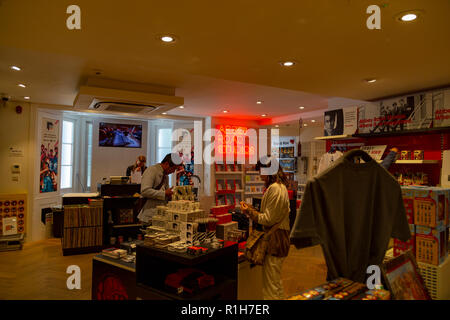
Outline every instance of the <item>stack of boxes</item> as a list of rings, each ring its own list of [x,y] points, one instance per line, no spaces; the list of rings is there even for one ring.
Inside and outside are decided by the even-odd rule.
[[[411,233],[411,237],[409,241],[405,242],[401,241],[397,239],[394,239],[394,257],[398,256],[404,253],[410,249],[415,256],[416,249],[416,245],[415,247],[416,241],[416,227],[414,223],[414,189],[407,187],[402,187],[402,193],[403,201],[407,217],[407,218]]]
[[[201,203],[187,200],[177,200],[175,201],[170,201],[167,206],[158,206],[156,215],[152,217],[152,227],[160,228],[162,230],[179,233],[181,242],[182,240],[189,244],[193,244],[194,235],[197,230],[195,220],[205,218],[205,212],[199,208]]]
[[[217,206],[211,208],[211,214],[218,220],[216,228],[216,237],[223,240],[227,240],[228,236],[227,236],[230,232],[238,230],[238,224],[236,221],[232,221],[232,214],[228,212],[229,206]]]
[[[417,262],[420,262],[437,266],[444,262],[448,255],[448,246],[450,189],[434,187],[413,187],[402,187],[403,199],[412,235],[411,240],[406,243],[395,239],[394,242],[394,256],[397,256],[410,249],[415,254]]]

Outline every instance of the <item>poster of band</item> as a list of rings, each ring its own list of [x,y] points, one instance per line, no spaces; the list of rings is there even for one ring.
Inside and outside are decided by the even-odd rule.
[[[434,127],[450,127],[450,89],[447,90],[438,91],[433,93],[433,101],[434,123]]]
[[[397,132],[418,129],[427,129],[432,127],[433,123],[433,93],[418,94],[403,96],[392,99],[384,100],[362,106],[359,110],[359,133],[366,133],[371,134]]]
[[[58,188],[58,160],[59,154],[58,150],[59,136],[59,130],[60,124],[59,120],[46,118],[42,118],[40,140],[40,193],[55,192]]]

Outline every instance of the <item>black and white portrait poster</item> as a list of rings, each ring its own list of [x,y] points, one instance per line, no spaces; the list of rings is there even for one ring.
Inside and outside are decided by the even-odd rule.
[[[331,136],[342,135],[344,131],[344,122],[343,109],[337,109],[339,110],[326,111],[324,114],[324,135],[327,136]]]
[[[350,108],[341,109],[326,111],[324,114],[324,136],[351,135],[355,133],[357,129],[357,107],[348,107]]]

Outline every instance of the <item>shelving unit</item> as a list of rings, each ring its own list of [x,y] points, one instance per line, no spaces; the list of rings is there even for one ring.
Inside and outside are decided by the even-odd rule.
[[[328,136],[316,137],[313,139],[318,140],[332,140],[349,139],[353,139],[357,138],[353,135],[338,135],[334,136]]]
[[[215,164],[215,173],[216,177],[215,194],[216,205],[229,205],[233,207],[238,207],[239,203],[242,199],[242,191],[245,185],[244,178],[244,166],[241,164]]]
[[[244,173],[241,171],[235,171],[219,172],[221,171],[217,172],[216,170],[216,174],[221,175],[234,175],[232,174],[240,175]]]
[[[272,154],[279,154],[277,159],[281,168],[282,168],[288,179],[292,182],[298,181],[297,171],[298,172],[298,161],[297,157],[298,149],[297,151],[298,141],[298,137],[292,136],[280,136],[278,142],[276,143],[273,141],[271,146]]]
[[[21,250],[23,246],[24,238],[24,233],[20,233],[15,235],[0,236],[0,251],[4,251]]]
[[[260,180],[258,180],[260,172],[253,169],[255,165],[231,164],[216,164],[215,167],[216,184],[215,189],[216,205],[231,205],[238,209],[240,206],[240,201],[249,201],[251,204],[251,198],[247,196],[255,196],[253,195],[263,196],[264,182]],[[261,190],[260,192],[254,192],[256,189]],[[250,191],[253,187],[254,191]]]
[[[404,175],[413,174],[426,174],[428,177],[428,185],[433,186],[441,185],[441,175],[443,155],[443,151],[449,149],[450,141],[450,127],[444,128],[437,128],[414,130],[410,130],[398,132],[391,132],[372,134],[355,134],[351,136],[341,136],[317,137],[316,140],[326,140],[326,150],[329,151],[332,145],[339,145],[344,146],[349,149],[358,148],[362,145],[370,146],[383,145],[387,145],[385,155],[391,147],[397,147],[400,152],[406,150],[413,152],[415,150],[424,150],[424,160],[397,160],[388,170],[393,174],[400,174]]]
[[[394,163],[397,164],[438,164],[441,162],[438,160],[398,160]],[[380,160],[379,162],[381,162]]]
[[[103,201],[97,200],[94,205],[81,204],[75,205],[64,205],[64,229],[62,241],[62,248],[64,256],[68,255],[88,253],[93,252],[97,252],[101,250],[103,243]]]

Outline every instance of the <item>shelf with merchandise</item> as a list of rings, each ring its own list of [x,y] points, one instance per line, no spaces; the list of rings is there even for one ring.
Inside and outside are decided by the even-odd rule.
[[[241,175],[244,173],[241,171],[219,171],[217,172],[216,173],[216,174],[221,175]]]
[[[313,139],[318,140],[338,140],[343,139],[341,140],[352,139],[358,139],[358,137],[356,137],[353,135],[336,135],[334,136],[328,136],[316,137]]]
[[[440,164],[440,160],[398,160],[393,163],[397,164]],[[377,162],[381,163],[383,161],[381,160],[377,160]]]
[[[226,194],[232,194],[236,192],[235,190],[216,190],[215,193],[219,195]]]

